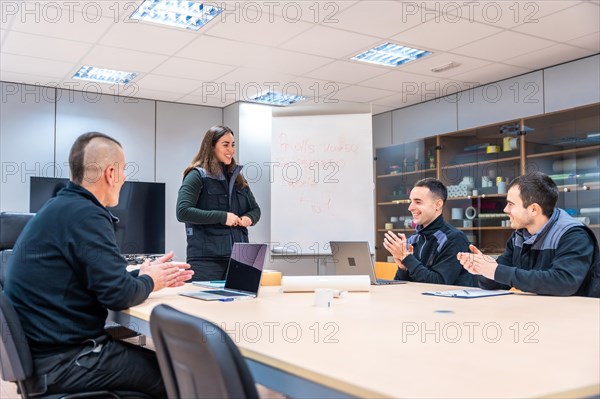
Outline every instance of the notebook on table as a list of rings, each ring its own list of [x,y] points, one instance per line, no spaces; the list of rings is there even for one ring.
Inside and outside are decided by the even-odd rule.
[[[223,289],[219,289],[191,292],[182,292],[181,295],[204,300],[221,300],[248,299],[255,298],[258,294],[263,269],[266,257],[267,244],[234,243],[231,256],[229,262],[225,283]]]
[[[368,275],[372,285],[380,285],[403,284],[407,281],[393,280],[377,279],[375,275],[375,270],[368,242],[355,242],[331,241],[330,246],[335,266],[336,275]]]

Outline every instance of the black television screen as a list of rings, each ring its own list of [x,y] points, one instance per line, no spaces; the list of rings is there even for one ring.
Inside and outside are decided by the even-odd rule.
[[[115,228],[115,233],[120,250],[122,254],[162,254],[165,250],[165,183],[135,182],[126,181],[122,187],[120,194],[119,203],[116,207],[108,208],[119,220]],[[45,203],[49,199],[55,196],[63,188],[67,185],[69,179],[63,178],[30,177],[30,212],[37,212]]]

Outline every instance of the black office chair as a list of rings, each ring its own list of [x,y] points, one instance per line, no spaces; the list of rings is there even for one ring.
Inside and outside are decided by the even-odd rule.
[[[1,212],[0,215],[0,287],[4,287],[5,278],[8,266],[8,262],[12,254],[12,250],[19,236],[26,225],[36,214],[31,213]]]
[[[3,381],[14,382],[18,385],[22,398],[67,399],[93,398],[100,399],[114,399],[133,398],[150,399],[151,397],[143,393],[124,391],[95,391],[78,393],[45,395],[34,391],[38,390],[30,382],[34,369],[32,357],[27,340],[16,312],[8,297],[0,289],[0,376]]]
[[[252,376],[239,350],[232,340],[220,327],[206,320],[180,312],[167,305],[157,305],[150,316],[150,326],[162,375],[169,398],[237,398],[258,399],[258,393]]]

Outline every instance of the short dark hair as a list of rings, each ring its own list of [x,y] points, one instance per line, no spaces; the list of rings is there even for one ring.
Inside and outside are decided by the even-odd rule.
[[[71,172],[72,181],[77,184],[81,185],[83,181],[85,170],[84,160],[85,150],[90,141],[95,138],[102,138],[114,142],[120,147],[122,147],[118,141],[111,137],[103,133],[97,132],[89,132],[81,135],[76,139],[70,151],[69,158],[69,165]]]
[[[520,197],[525,208],[536,202],[541,208],[544,215],[549,217],[553,214],[558,198],[558,189],[556,183],[547,175],[541,172],[536,171],[517,177],[510,182],[509,189],[514,186],[518,186],[520,191]]]
[[[445,203],[447,199],[447,189],[445,185],[439,180],[434,178],[425,178],[418,181],[414,184],[414,187],[425,187],[429,189],[435,197],[441,199]]]

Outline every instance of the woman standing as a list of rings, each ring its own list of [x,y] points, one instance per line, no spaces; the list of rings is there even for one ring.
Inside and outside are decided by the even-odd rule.
[[[212,127],[206,132],[199,151],[185,171],[182,185],[179,190],[176,211],[178,221],[185,223],[187,239],[187,261],[195,273],[193,279],[197,281],[206,280],[224,280],[233,242],[248,242],[248,227],[257,223],[261,214],[260,209],[245,179],[241,173],[242,166],[237,165],[234,159],[235,145],[233,132],[228,127],[216,125]]]

